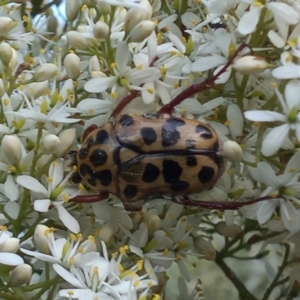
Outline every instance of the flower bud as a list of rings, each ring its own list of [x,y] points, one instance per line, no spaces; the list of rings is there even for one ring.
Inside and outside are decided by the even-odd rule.
[[[63,155],[65,153],[74,145],[76,137],[76,132],[75,128],[69,128],[71,129],[67,129],[61,132],[58,137],[59,137],[60,141],[60,146],[56,153],[59,156]]]
[[[100,3],[100,0],[97,4],[97,8],[99,11],[101,15],[106,15],[111,14],[111,5],[108,4],[101,1]]]
[[[19,246],[20,240],[17,238],[12,237],[10,238],[9,238],[4,242],[0,244],[0,252],[4,252],[15,253],[19,250]]]
[[[4,84],[2,78],[0,78],[0,97],[2,97],[3,96],[5,92],[4,88]]]
[[[249,55],[250,56],[245,56],[238,59],[232,64],[233,68],[243,75],[247,75],[256,74],[261,72],[270,67],[271,67],[271,65],[265,61],[266,60],[262,57],[251,56]]]
[[[27,97],[32,97],[35,99],[41,96],[46,94],[49,90],[49,84],[48,80],[44,80],[46,81],[38,82],[34,82],[29,84],[25,86],[24,90]]]
[[[114,233],[112,227],[109,223],[105,223],[107,224],[104,224],[101,228],[98,236],[100,240],[105,242],[106,243],[110,242],[109,241],[112,237]]]
[[[107,77],[106,74],[101,71],[92,71],[90,74],[91,78],[100,78],[98,77],[102,78]]]
[[[56,34],[56,31],[58,27],[58,22],[57,18],[53,15],[50,15],[47,20],[47,29],[52,35]]]
[[[134,42],[138,43],[143,41],[145,38],[149,37],[151,33],[152,33],[156,26],[156,24],[155,23],[151,21],[146,20],[141,22],[130,32],[130,33],[128,37],[128,42]]]
[[[86,40],[81,34],[76,31],[68,31],[66,35],[68,43],[70,44],[70,46],[76,49],[82,50],[86,50],[88,48]]]
[[[94,25],[93,29],[93,33],[95,38],[98,39],[104,39],[108,36],[109,32],[109,27],[105,22],[99,21]]]
[[[81,4],[79,0],[66,0],[65,5],[66,13],[66,17],[69,22],[70,22],[74,21],[77,17],[79,13]]]
[[[0,59],[2,63],[7,67],[11,60],[12,59],[13,51],[12,47],[7,43],[4,42],[0,44]]]
[[[18,137],[17,137],[13,135],[5,135],[2,140],[2,148],[7,158],[12,165],[17,165],[20,161],[22,157],[22,144]]]
[[[58,71],[58,67],[54,64],[50,63],[46,63],[42,65],[41,65],[38,67],[37,67],[33,76],[33,80],[37,82],[41,82],[47,80],[54,79],[56,76]]]
[[[147,220],[147,226],[149,233],[153,234],[156,231],[161,228],[162,222],[159,216],[155,215],[150,215],[148,219]]]
[[[6,36],[14,27],[14,23],[12,19],[8,17],[0,17],[0,36]]]
[[[223,236],[231,238],[235,238],[236,236],[242,232],[242,231],[241,227],[235,224],[234,224],[227,226],[225,222],[218,222],[220,223],[216,224],[216,229],[219,234]]]
[[[95,54],[89,61],[89,72],[91,73],[93,71],[99,71],[101,70],[100,65],[98,59],[98,58]]]
[[[22,285],[27,283],[30,281],[32,274],[32,268],[30,265],[26,264],[22,264],[14,268],[10,274],[10,279],[13,284]]]
[[[234,162],[241,161],[243,158],[243,153],[241,148],[239,144],[234,141],[233,141],[227,140],[229,141],[225,141],[223,145],[223,154],[225,158],[232,162]]]
[[[48,134],[43,140],[43,144],[44,148],[46,154],[52,154],[56,152],[59,149],[60,145],[60,140],[56,135],[52,134]]]
[[[70,54],[67,54],[64,60],[64,64],[68,75],[71,79],[76,80],[80,75],[80,59],[77,55],[73,53],[68,53]]]
[[[40,224],[39,223],[36,227],[34,234],[34,242],[36,249],[43,253],[48,254],[52,253],[51,252],[49,248],[48,241],[48,235],[54,234],[53,233],[48,226],[47,228],[47,226]]]
[[[130,8],[126,15],[125,22],[125,32],[128,34],[141,22],[145,20],[150,20],[152,13],[152,7],[149,2],[148,0],[144,0],[140,2],[139,7],[134,7]]]

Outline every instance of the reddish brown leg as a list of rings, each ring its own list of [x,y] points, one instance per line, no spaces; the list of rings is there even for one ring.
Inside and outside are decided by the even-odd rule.
[[[262,201],[275,199],[270,196],[267,196],[254,199],[249,201],[243,202],[218,202],[204,201],[200,201],[194,200],[188,196],[181,196],[183,197],[178,197],[171,199],[172,202],[183,205],[188,206],[200,207],[203,208],[207,209],[226,210],[235,210],[241,207],[253,204]]]
[[[70,198],[70,202],[83,203],[92,203],[108,199],[109,193],[105,192],[99,192],[98,194],[92,195],[79,195],[71,199]]]
[[[233,55],[219,72],[207,79],[203,82],[198,84],[193,85],[189,87],[176,96],[172,101],[161,108],[158,112],[158,114],[171,114],[174,107],[181,103],[184,100],[196,94],[197,93],[213,87],[215,84],[215,82],[221,74],[223,74],[233,62],[234,60],[237,56],[244,48],[249,47],[252,53],[252,51],[251,47],[247,44],[244,43],[239,46]]]

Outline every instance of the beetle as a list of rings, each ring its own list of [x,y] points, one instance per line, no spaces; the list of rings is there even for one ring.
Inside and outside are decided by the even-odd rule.
[[[195,201],[189,197],[190,194],[197,193],[213,187],[224,171],[225,160],[222,150],[222,144],[215,130],[207,124],[196,120],[172,117],[170,113],[174,107],[187,97],[186,90],[170,103],[162,107],[158,113],[153,115],[137,116],[120,113],[125,106],[135,97],[137,92],[132,93],[119,104],[112,113],[113,119],[101,127],[91,126],[84,132],[82,147],[77,153],[75,160],[77,171],[72,178],[73,182],[82,182],[93,190],[98,191],[98,195],[77,196],[73,201],[80,202],[92,202],[106,199],[110,193],[116,195],[123,203],[126,210],[137,211],[141,209],[145,201],[151,199],[159,197],[168,197],[174,202],[186,205],[200,206],[206,208],[233,209],[267,199],[268,197],[259,198],[245,202],[217,202]],[[227,69],[230,64],[229,61],[218,73],[197,86],[192,86],[190,90],[194,93],[212,86],[219,75]]]
[[[157,115],[143,116],[135,116],[124,114],[102,126],[91,131],[85,138],[76,158],[78,171],[82,182],[94,190],[108,192],[114,194],[128,206],[134,207],[140,204],[139,200],[154,198],[163,195],[167,196],[184,195],[195,193],[211,188],[223,173],[225,160],[221,152],[221,143],[214,129],[205,123],[194,120]]]

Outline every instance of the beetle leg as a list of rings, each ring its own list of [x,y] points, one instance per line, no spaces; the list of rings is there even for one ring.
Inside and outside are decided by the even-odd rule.
[[[71,199],[70,198],[70,202],[83,203],[92,203],[108,199],[109,193],[105,192],[99,192],[98,194],[90,195],[79,195]]]
[[[251,47],[247,44],[243,42],[236,50],[232,56],[224,66],[214,75],[208,78],[204,81],[200,83],[192,85],[187,88],[180,93],[169,103],[163,106],[158,112],[158,114],[162,114],[164,113],[171,114],[174,107],[181,103],[183,101],[187,98],[191,97],[197,93],[213,87],[215,84],[215,82],[221,74],[223,74],[232,64],[237,56],[244,48],[249,47],[252,53],[252,51]]]
[[[249,201],[241,202],[231,202],[227,201],[221,202],[207,201],[203,201],[193,200],[191,197],[187,196],[177,196],[179,197],[174,197],[170,200],[173,202],[181,205],[199,207],[207,209],[228,210],[235,210],[244,206],[250,205],[262,201],[275,199],[271,196],[266,196],[258,198],[253,199]]]

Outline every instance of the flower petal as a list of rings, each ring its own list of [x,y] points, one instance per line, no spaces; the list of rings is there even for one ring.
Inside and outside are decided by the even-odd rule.
[[[16,180],[19,185],[23,186],[23,187],[35,192],[45,194],[43,195],[47,196],[48,192],[46,188],[36,179],[30,176],[26,175],[19,175]]]
[[[271,130],[264,139],[262,143],[262,147],[261,150],[262,154],[266,156],[270,156],[274,154],[280,149],[284,142],[288,134],[289,130],[289,126],[288,124],[284,124]]]
[[[80,227],[78,222],[63,206],[54,202],[53,201],[53,205],[56,206],[56,207],[58,211],[59,217],[63,224],[72,232],[77,234],[80,230]]]
[[[244,116],[249,120],[257,122],[269,122],[280,121],[284,122],[285,120],[285,116],[281,114],[276,112],[269,111],[251,110],[253,111],[248,111],[244,112]]]
[[[250,11],[245,13],[239,21],[237,29],[241,34],[246,35],[254,31],[258,22],[260,15],[261,9],[262,11],[263,6],[262,5],[258,7],[254,7],[252,6]]]
[[[24,264],[24,261],[19,255],[12,253],[1,252],[0,255],[0,264],[8,265],[11,266],[15,266],[19,265]]]

